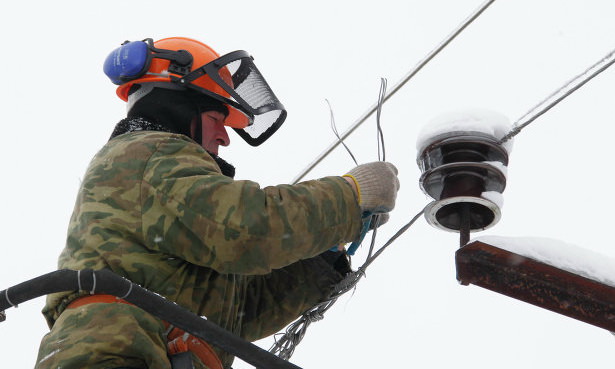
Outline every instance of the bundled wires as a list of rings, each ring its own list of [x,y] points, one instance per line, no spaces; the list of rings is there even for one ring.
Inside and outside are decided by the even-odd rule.
[[[374,253],[378,227],[383,215],[377,215],[372,218],[373,224],[371,228],[373,229],[368,255],[364,263],[356,270],[346,275],[343,280],[334,286],[328,298],[320,302],[306,311],[294,322],[289,325],[285,331],[274,336],[275,342],[269,351],[277,355],[281,358],[287,360],[291,357],[297,346],[303,339],[310,324],[323,319],[325,314],[341,296],[350,291],[355,289],[358,283],[366,274],[367,267],[389,246],[415,223],[418,218],[423,214],[423,209],[411,219],[412,220],[397,231],[384,245]],[[378,102],[377,119],[378,160],[384,161],[386,157],[383,131],[380,120],[382,107],[386,93],[387,80],[382,77]],[[356,158],[340,136],[337,130],[331,106],[328,101],[330,112],[331,128],[338,139],[348,152],[354,162],[358,165]]]
[[[287,327],[285,333],[275,335],[276,341],[269,351],[287,360],[291,357],[296,347],[303,338],[309,325],[314,322],[322,319],[324,314],[337,300],[343,294],[354,289],[359,280],[365,275],[365,270],[383,251],[416,222],[423,213],[422,209],[410,222],[405,225],[378,250],[374,252],[377,231],[382,215],[373,220],[375,224],[372,235],[369,252],[365,262],[357,271],[349,273],[342,281],[335,286],[330,297],[303,313],[299,319]],[[298,182],[311,170],[317,165],[334,149],[341,143],[350,154],[354,162],[358,164],[356,159],[343,140],[347,137],[370,117],[373,113],[377,111],[378,155],[378,160],[386,161],[384,137],[380,121],[382,109],[382,105],[400,89],[464,30],[468,26],[478,18],[495,0],[486,0],[473,12],[424,58],[413,68],[387,93],[387,84],[386,79],[382,79],[378,102],[373,106],[346,131],[340,135],[336,129],[331,106],[329,105],[331,116],[331,124],[337,140],[296,177],[292,182],[293,184]]]

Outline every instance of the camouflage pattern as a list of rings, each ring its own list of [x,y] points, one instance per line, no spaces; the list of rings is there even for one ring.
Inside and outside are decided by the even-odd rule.
[[[185,136],[160,132],[132,132],[114,138],[93,158],[82,184],[68,231],[67,244],[59,259],[59,268],[80,269],[109,269],[183,306],[247,340],[253,341],[275,333],[328,294],[330,287],[341,279],[341,275],[318,255],[334,245],[351,241],[357,237],[361,227],[360,210],[351,188],[342,177],[329,177],[293,185],[283,185],[260,188],[256,182],[235,180],[222,175],[214,160],[197,144]],[[49,295],[43,312],[52,330],[42,340],[37,368],[111,368],[122,367],[170,369],[166,356],[163,324],[159,320],[136,307],[123,304],[92,304],[66,310],[67,305],[79,295],[74,292]],[[230,367],[233,357],[216,349],[225,367]]]

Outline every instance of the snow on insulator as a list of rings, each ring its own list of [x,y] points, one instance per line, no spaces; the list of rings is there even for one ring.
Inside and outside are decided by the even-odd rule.
[[[422,172],[420,179],[420,188],[434,200],[425,208],[425,217],[430,224],[438,228],[454,232],[461,232],[466,227],[468,231],[480,231],[495,225],[501,217],[502,195],[505,188],[508,159],[512,146],[511,140],[501,145],[500,140],[510,131],[511,125],[508,119],[500,114],[488,110],[474,109],[445,114],[436,118],[423,128],[417,140],[417,163]]]
[[[499,140],[512,130],[512,125],[507,117],[499,113],[490,110],[474,108],[476,109],[466,109],[453,111],[439,115],[434,118],[422,128],[418,135],[416,147],[419,154],[430,144],[437,140],[441,136],[445,136],[457,132],[472,132],[481,133]],[[508,153],[512,151],[513,141],[507,141],[504,146]]]

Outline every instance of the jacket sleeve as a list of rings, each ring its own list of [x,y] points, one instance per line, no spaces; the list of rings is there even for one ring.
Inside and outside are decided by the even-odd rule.
[[[254,276],[248,284],[241,324],[241,336],[248,341],[254,341],[268,336],[281,330],[307,310],[325,299],[330,293],[334,285],[342,280],[342,275],[336,271],[330,263],[320,256],[298,261],[286,267],[262,276]]]
[[[153,250],[179,257],[191,263],[211,268],[221,273],[252,274],[265,274],[303,259],[314,257],[334,245],[351,241],[358,237],[361,225],[359,208],[353,191],[342,177],[329,177],[293,185],[282,185],[263,188],[253,181],[236,181],[222,175],[214,161],[198,145],[171,138],[160,143],[145,168],[141,192],[142,216],[142,234],[145,244]]]

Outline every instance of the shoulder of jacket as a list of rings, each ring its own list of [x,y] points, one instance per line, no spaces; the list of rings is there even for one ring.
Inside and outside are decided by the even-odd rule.
[[[152,131],[137,131],[120,135],[110,140],[97,156],[100,158],[106,158],[113,157],[117,160],[141,161],[145,166],[145,170],[151,169],[163,162],[166,167],[172,166],[176,168],[185,167],[205,167],[214,172],[220,172],[219,167],[213,158],[198,144],[190,138],[184,135],[164,132]]]
[[[158,154],[165,154],[165,150],[170,153],[175,153],[186,150],[198,154],[205,152],[202,147],[190,138],[184,135],[172,133],[153,131],[138,131],[123,134],[112,139],[103,147],[102,152],[130,152],[138,156],[146,155],[147,156]]]
[[[109,141],[110,144],[117,143],[133,142],[137,143],[154,142],[160,142],[168,140],[173,141],[181,141],[186,143],[197,144],[192,139],[184,135],[180,134],[156,131],[135,131],[133,132],[129,132],[115,137]]]

